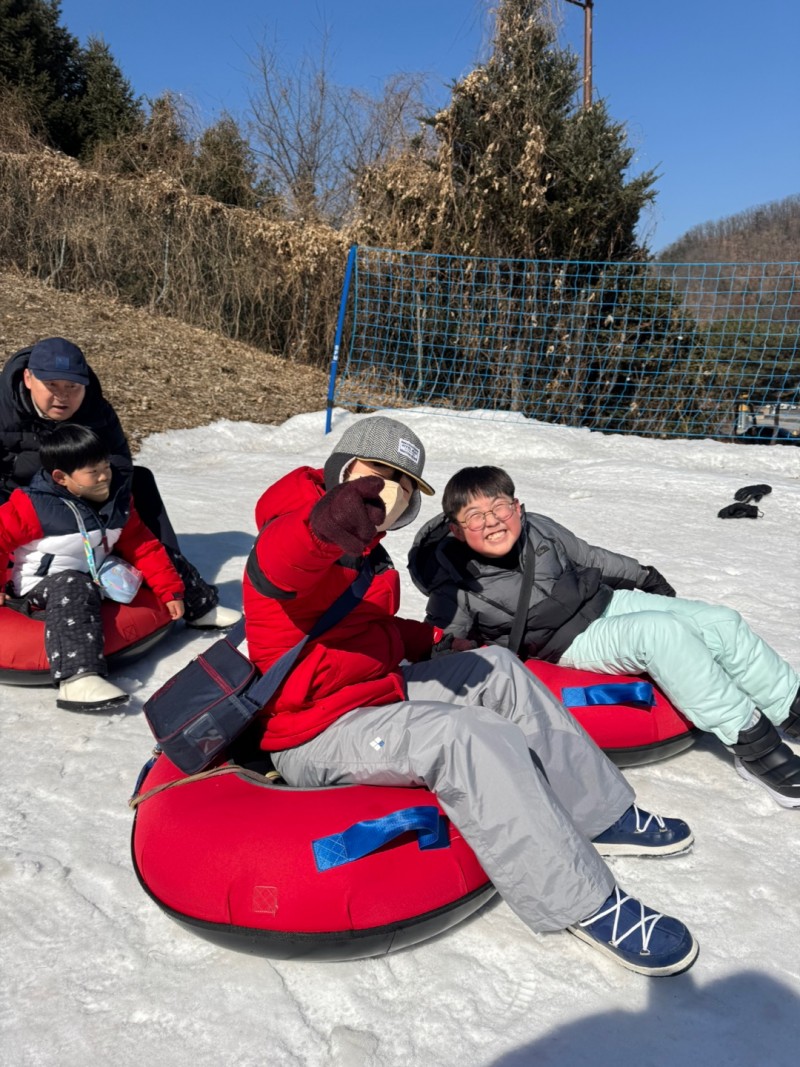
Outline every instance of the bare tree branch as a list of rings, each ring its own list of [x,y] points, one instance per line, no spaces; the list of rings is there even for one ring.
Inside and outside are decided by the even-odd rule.
[[[328,33],[323,30],[317,55],[304,54],[293,70],[282,63],[276,45],[261,44],[252,58],[254,88],[250,95],[251,131],[255,151],[268,181],[285,200],[289,214],[297,218],[322,219],[339,227],[354,209],[358,177],[368,168],[406,146],[418,128],[424,82],[422,75],[396,75],[388,81],[378,96],[336,85],[331,77]]]

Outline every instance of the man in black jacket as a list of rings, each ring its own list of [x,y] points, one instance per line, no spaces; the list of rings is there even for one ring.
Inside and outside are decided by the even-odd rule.
[[[103,441],[113,466],[128,476],[139,515],[151,531],[165,547],[186,588],[185,617],[189,625],[201,628],[225,628],[238,620],[240,613],[219,605],[217,588],[204,580],[196,569],[183,555],[152,474],[147,468],[134,466],[129,446],[116,412],[104,396],[99,380],[78,346],[63,338],[51,336],[19,351],[9,359],[0,373],[0,503],[5,502],[14,489],[25,487],[40,466],[39,445],[59,423],[72,421],[92,429]]]

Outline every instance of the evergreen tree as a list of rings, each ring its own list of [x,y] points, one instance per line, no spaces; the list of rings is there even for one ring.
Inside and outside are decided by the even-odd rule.
[[[49,138],[54,146],[70,154],[77,154],[80,144],[77,126],[79,102],[85,90],[85,76],[82,68],[79,41],[59,24],[60,8],[59,0],[0,0],[0,83],[23,91],[40,118]]]
[[[21,93],[33,110],[53,147],[73,156],[79,156],[94,143],[114,136],[131,125],[138,108],[128,86],[104,44],[93,40],[84,52],[76,37],[60,24],[61,8],[59,0],[0,0],[0,86]]]
[[[256,191],[257,168],[253,151],[243,136],[236,121],[230,115],[223,115],[216,123],[205,130],[198,141],[190,176],[190,186],[196,193],[209,196],[227,205],[246,208],[255,208],[258,199]]]
[[[184,183],[192,165],[193,145],[187,116],[181,100],[169,91],[150,102],[150,110],[141,129],[122,141],[127,142],[126,169],[135,173],[162,171]]]
[[[648,276],[646,251],[637,243],[636,228],[641,210],[653,197],[654,172],[628,178],[632,156],[624,125],[612,120],[603,101],[580,108],[577,57],[558,46],[546,0],[498,0],[491,51],[486,61],[453,86],[449,104],[426,121],[429,138],[384,164],[368,169],[361,183],[358,239],[363,243],[459,256],[458,262],[424,260],[424,293],[420,294],[419,274],[408,282],[413,319],[397,329],[395,344],[412,354],[399,371],[404,389],[417,403],[435,395],[443,380],[471,407],[508,407],[538,418],[614,430],[670,429],[678,424],[704,382],[694,323],[668,282],[660,287]],[[376,305],[372,312],[378,330],[392,310]],[[383,288],[395,301],[402,282],[393,276]],[[437,353],[421,370],[418,351]],[[716,417],[707,402],[707,418]]]
[[[433,153],[424,148],[369,171],[361,187],[365,225],[396,227],[395,245],[446,252],[526,258],[625,259],[639,255],[634,231],[642,207],[652,196],[653,172],[628,181],[625,176],[633,154],[625,142],[625,126],[612,122],[602,102],[582,110],[576,107],[579,82],[575,55],[557,46],[553,27],[547,16],[545,0],[501,0],[496,15],[493,44],[489,59],[453,86],[449,105],[427,120],[436,140]]]
[[[135,129],[142,121],[142,109],[130,86],[113,59],[106,43],[102,39],[91,37],[81,57],[85,76],[85,91],[81,100],[80,113],[81,152],[84,156],[100,143],[108,142]]]

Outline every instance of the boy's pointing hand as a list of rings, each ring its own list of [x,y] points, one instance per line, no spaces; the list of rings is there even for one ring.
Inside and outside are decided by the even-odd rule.
[[[385,481],[377,476],[368,476],[355,479],[337,486],[329,491],[319,500],[310,513],[309,522],[312,531],[320,540],[340,546],[347,554],[360,555],[376,534],[377,528],[385,519],[385,506],[379,495]]]

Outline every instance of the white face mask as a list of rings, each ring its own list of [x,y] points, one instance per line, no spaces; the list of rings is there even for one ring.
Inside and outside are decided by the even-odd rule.
[[[386,508],[386,515],[384,521],[376,528],[378,532],[386,531],[397,521],[407,508],[409,501],[397,482],[385,481],[379,495]]]
[[[367,461],[356,458],[342,472],[342,481],[371,476],[385,477],[384,486],[379,495],[385,504],[386,514],[383,523],[375,529],[379,533],[389,529],[406,511],[413,497],[413,490],[410,478],[406,475],[401,476],[406,487],[405,491],[400,483],[389,478],[385,478],[386,471],[393,475],[395,469],[376,461]]]

